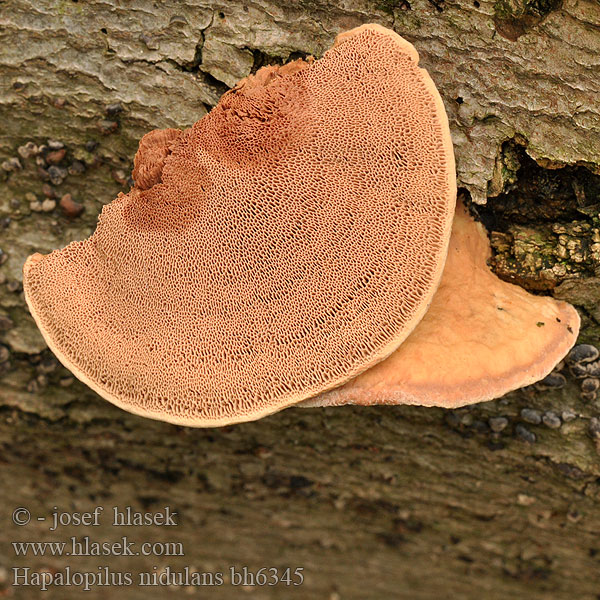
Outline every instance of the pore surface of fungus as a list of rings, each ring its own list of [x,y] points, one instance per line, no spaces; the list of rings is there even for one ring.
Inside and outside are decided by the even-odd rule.
[[[440,285],[425,316],[401,346],[386,359],[341,387],[304,402],[302,406],[322,406],[352,404],[413,404],[453,408],[499,397],[510,391],[533,383],[545,377],[568,352],[577,339],[580,321],[577,311],[569,304],[543,296],[536,296],[515,285],[502,281],[491,272],[486,262],[490,255],[490,245],[483,226],[473,220],[459,202],[453,226],[447,260]]]
[[[423,316],[442,275],[455,203],[454,161],[447,120],[442,102],[428,74],[419,67],[416,49],[392,31],[369,24],[341,35],[322,59],[259,71],[225,94],[217,106],[190,129],[152,132],[143,138],[135,162],[135,187],[104,208],[92,237],[45,256],[34,254],[23,267],[27,304],[50,347],[67,367],[105,398],[133,413],[185,425],[214,426],[258,418],[341,384],[390,354],[408,335]]]

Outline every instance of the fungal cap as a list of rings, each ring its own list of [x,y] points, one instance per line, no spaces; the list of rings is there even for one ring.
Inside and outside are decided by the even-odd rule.
[[[441,283],[425,316],[401,346],[388,358],[341,387],[305,402],[302,406],[321,406],[351,404],[411,404],[452,408],[497,398],[513,390],[544,379],[569,351],[576,341],[580,324],[578,312],[569,304],[549,297],[530,294],[518,286],[502,281],[490,271],[487,261],[491,254],[488,238],[483,227],[469,216],[462,204],[458,202],[447,259]]]
[[[263,71],[225,94],[215,109],[187,131],[165,130],[144,135],[134,163],[135,188],[104,207],[93,237],[42,257],[34,254],[23,268],[27,303],[50,348],[74,374],[108,400],[133,413],[182,425],[215,426],[256,419],[343,383],[392,353],[424,315],[442,274],[455,202],[454,160],[447,119],[439,94],[426,72],[418,67],[416,50],[397,35],[374,25],[344,34],[320,61]]]

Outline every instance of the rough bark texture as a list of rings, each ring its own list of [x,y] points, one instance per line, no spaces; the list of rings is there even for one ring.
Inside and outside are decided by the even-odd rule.
[[[415,45],[447,104],[456,151],[459,183],[490,229],[498,275],[577,304],[584,322],[580,341],[598,344],[600,337],[600,101],[600,4],[595,0],[332,0],[279,3],[271,0],[163,2],[9,0],[0,3],[0,284],[0,435],[2,446],[0,585],[10,598],[38,598],[38,587],[12,587],[12,566],[93,572],[99,565],[134,573],[167,567],[227,573],[229,566],[304,568],[305,580],[301,587],[230,587],[171,589],[167,592],[214,598],[384,598],[598,598],[600,593],[600,408],[593,393],[581,396],[581,382],[566,367],[567,385],[559,390],[524,389],[499,400],[455,411],[401,407],[288,410],[261,421],[219,430],[190,430],[130,416],[95,396],[52,359],[25,308],[20,287],[22,263],[32,251],[46,252],[92,233],[100,207],[126,188],[138,139],[152,128],[189,126],[207,112],[226,88],[262,65],[309,54],[320,56],[338,32],[371,20],[392,27]],[[169,505],[180,513],[180,526],[129,529],[131,540],[183,541],[185,557],[15,557],[10,540],[60,541],[74,535],[117,542],[124,532],[111,526],[108,514],[97,528],[69,528],[53,533],[36,516],[48,516],[55,506],[64,511],[89,511],[96,506],[127,506],[153,511]],[[93,588],[88,598],[165,596],[165,589],[131,586],[126,589]],[[11,512],[17,506],[29,507],[34,518],[26,528],[11,525]],[[85,209],[69,219],[54,201],[68,194]],[[54,588],[48,598],[79,597],[79,589]]]

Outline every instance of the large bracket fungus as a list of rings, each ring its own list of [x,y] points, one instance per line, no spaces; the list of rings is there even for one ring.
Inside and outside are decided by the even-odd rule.
[[[453,152],[444,106],[428,74],[418,67],[417,51],[398,35],[377,25],[366,25],[340,35],[323,58],[261,69],[225,94],[213,111],[185,132],[173,129],[150,132],[141,140],[134,167],[135,186],[103,209],[95,234],[48,255],[33,254],[24,265],[24,290],[29,307],[50,348],[69,369],[106,399],[134,413],[183,425],[216,426],[259,418],[291,405],[388,404],[406,403],[452,407],[493,398],[544,377],[575,343],[580,320],[573,306],[534,295],[496,278],[485,264],[490,252],[486,233],[459,204],[454,221],[456,190]]]
[[[418,67],[418,52],[396,33],[372,24],[344,33],[320,60],[260,71],[225,94],[213,111],[186,131],[169,130],[145,135],[135,160],[136,186],[104,208],[93,236],[45,256],[33,254],[24,265],[24,289],[29,308],[52,351],[74,374],[108,400],[133,413],[188,426],[215,426],[258,418],[339,386],[388,356],[406,339],[426,312],[442,275],[454,212],[456,185],[453,153],[446,114],[440,96],[426,71]]]

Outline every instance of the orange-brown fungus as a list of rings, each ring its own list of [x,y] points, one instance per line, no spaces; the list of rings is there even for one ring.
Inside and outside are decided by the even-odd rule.
[[[473,220],[459,203],[453,226],[447,261],[440,285],[425,316],[397,351],[374,367],[337,389],[304,402],[302,406],[320,406],[350,404],[413,404],[451,408],[496,398],[512,390],[535,382],[545,377],[568,352],[576,341],[580,320],[577,312],[571,305],[546,297],[532,295],[517,286],[502,281],[491,272],[486,262],[490,255],[490,246],[484,228]]]
[[[30,309],[51,349],[68,368],[105,398],[134,413],[179,424],[209,427],[258,418],[341,384],[391,353],[419,322],[439,282],[447,250],[455,201],[454,162],[446,115],[440,98],[428,74],[417,66],[418,55],[412,46],[393,32],[377,26],[365,26],[342,35],[321,60],[258,72],[225,94],[215,109],[186,132],[156,132],[143,138],[136,162],[135,187],[104,208],[93,236],[43,257],[35,254],[24,267],[25,292]]]
[[[181,134],[181,130],[175,129],[167,129],[163,130],[154,130],[143,136],[140,141],[138,150],[134,159],[134,167],[132,175],[136,187],[141,190],[145,190],[150,188],[161,181],[162,172],[166,159],[169,155],[174,144]]]

